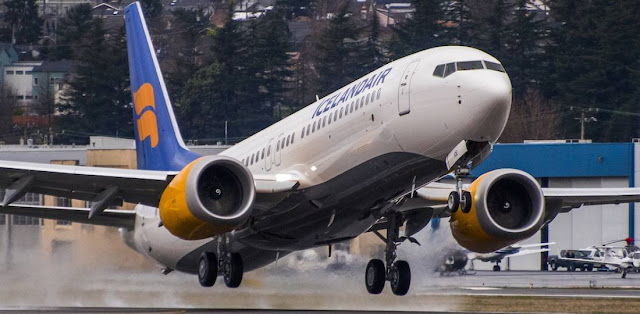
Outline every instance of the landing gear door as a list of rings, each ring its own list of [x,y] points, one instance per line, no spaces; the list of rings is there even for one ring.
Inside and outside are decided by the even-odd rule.
[[[411,79],[413,75],[416,68],[420,61],[419,60],[413,62],[408,65],[403,74],[401,78],[399,89],[398,98],[398,103],[399,115],[409,114],[410,110],[410,91]]]

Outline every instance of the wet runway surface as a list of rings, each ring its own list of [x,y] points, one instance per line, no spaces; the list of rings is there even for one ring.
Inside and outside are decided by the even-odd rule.
[[[0,278],[5,284],[0,286],[0,310],[43,310],[62,313],[73,310],[105,312],[164,312],[185,311],[205,312],[218,309],[229,311],[248,309],[273,310],[390,311],[468,311],[475,296],[489,296],[572,298],[625,298],[640,302],[640,274],[629,274],[626,279],[621,279],[619,273],[581,272],[476,271],[464,276],[455,275],[445,276],[417,269],[413,273],[412,286],[407,296],[399,297],[392,294],[388,286],[381,295],[369,295],[364,286],[364,263],[354,263],[358,266],[326,269],[293,269],[272,265],[263,270],[246,274],[242,286],[237,289],[227,289],[220,278],[213,288],[201,288],[195,276],[175,272],[165,276],[156,271],[137,271],[118,269],[96,271],[89,269],[56,269],[56,273],[42,273],[2,272]]]

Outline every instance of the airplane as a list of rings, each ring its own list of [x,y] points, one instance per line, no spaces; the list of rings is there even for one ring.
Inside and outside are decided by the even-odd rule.
[[[619,247],[597,246],[593,246],[587,249],[579,250],[582,252],[593,252],[593,255],[586,258],[578,258],[566,257],[565,260],[581,262],[587,262],[601,265],[605,265],[612,268],[621,273],[621,278],[625,279],[628,272],[640,272],[640,251],[637,246],[629,245],[631,246]]]
[[[548,252],[549,248],[531,249],[528,248],[547,246],[556,244],[552,242],[549,243],[541,243],[521,245],[522,244],[515,244],[487,253],[478,253],[463,249],[452,250],[446,254],[442,264],[439,266],[438,270],[442,274],[448,272],[457,272],[461,274],[466,274],[465,269],[468,262],[471,261],[471,269],[473,269],[473,260],[479,260],[485,262],[497,263],[493,267],[493,271],[500,271],[501,269],[499,264],[504,258],[521,256],[535,253]]]
[[[500,263],[504,258],[508,258],[543,252],[548,252],[550,248],[529,249],[535,247],[540,247],[554,245],[556,242],[547,243],[525,244],[524,245],[518,244],[510,245],[506,247],[490,253],[482,253],[468,252],[468,257],[472,262],[475,260],[479,260],[483,262],[494,262],[493,271],[501,271]]]
[[[384,260],[372,259],[365,268],[365,287],[370,294],[381,294],[388,280],[393,294],[406,295],[412,282],[409,262],[397,259],[397,247],[406,241],[418,243],[412,236],[429,224],[432,217],[448,217],[453,236],[465,248],[483,254],[529,238],[558,215],[583,205],[640,202],[640,188],[592,189],[542,188],[532,176],[517,169],[499,169],[482,175],[466,187],[461,182],[471,168],[486,158],[504,129],[510,110],[512,94],[510,79],[499,60],[482,51],[465,46],[446,46],[425,50],[391,62],[214,156],[201,156],[187,149],[180,133],[140,4],[136,1],[124,9],[133,105],[133,115],[138,169],[116,169],[0,161],[0,186],[6,189],[0,213],[118,227],[127,245],[165,266],[165,273],[175,270],[196,275],[203,287],[212,287],[220,274],[228,288],[239,287],[244,273],[265,266],[294,251],[346,241],[371,231],[386,243]],[[13,203],[28,192],[89,201],[90,209],[19,205]],[[433,183],[450,172],[455,174],[456,184]],[[124,202],[137,204],[133,211],[107,209]]]

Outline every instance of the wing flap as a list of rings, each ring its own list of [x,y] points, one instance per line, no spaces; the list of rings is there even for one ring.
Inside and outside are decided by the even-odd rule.
[[[176,173],[172,172],[129,169],[104,168],[33,163],[9,161],[0,161],[0,187],[7,188],[26,178],[31,178],[23,191],[89,201],[95,200],[102,192],[111,187],[118,187],[118,192],[113,198],[118,200],[133,203],[141,203],[152,206],[157,206],[161,195],[167,185]]]
[[[22,205],[15,204],[4,207],[0,207],[0,214],[6,214],[26,216],[39,218],[60,220],[64,220],[73,222],[122,228],[133,229],[135,222],[135,212],[126,210],[106,210],[90,219],[88,217],[89,209],[85,208],[57,207]]]

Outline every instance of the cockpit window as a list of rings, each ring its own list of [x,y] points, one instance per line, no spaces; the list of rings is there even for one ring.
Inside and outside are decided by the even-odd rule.
[[[455,63],[447,63],[445,69],[445,73],[444,75],[445,77],[450,75],[454,73],[456,70]]]
[[[467,61],[463,62],[457,62],[457,70],[460,71],[469,70],[484,69],[484,67],[481,61]]]
[[[485,59],[484,63],[485,62],[487,69],[502,72],[506,72],[504,68],[501,64],[493,62],[487,61]]]
[[[436,67],[433,73],[434,76],[442,77],[444,76],[444,72],[445,66],[446,65],[442,64]]]

